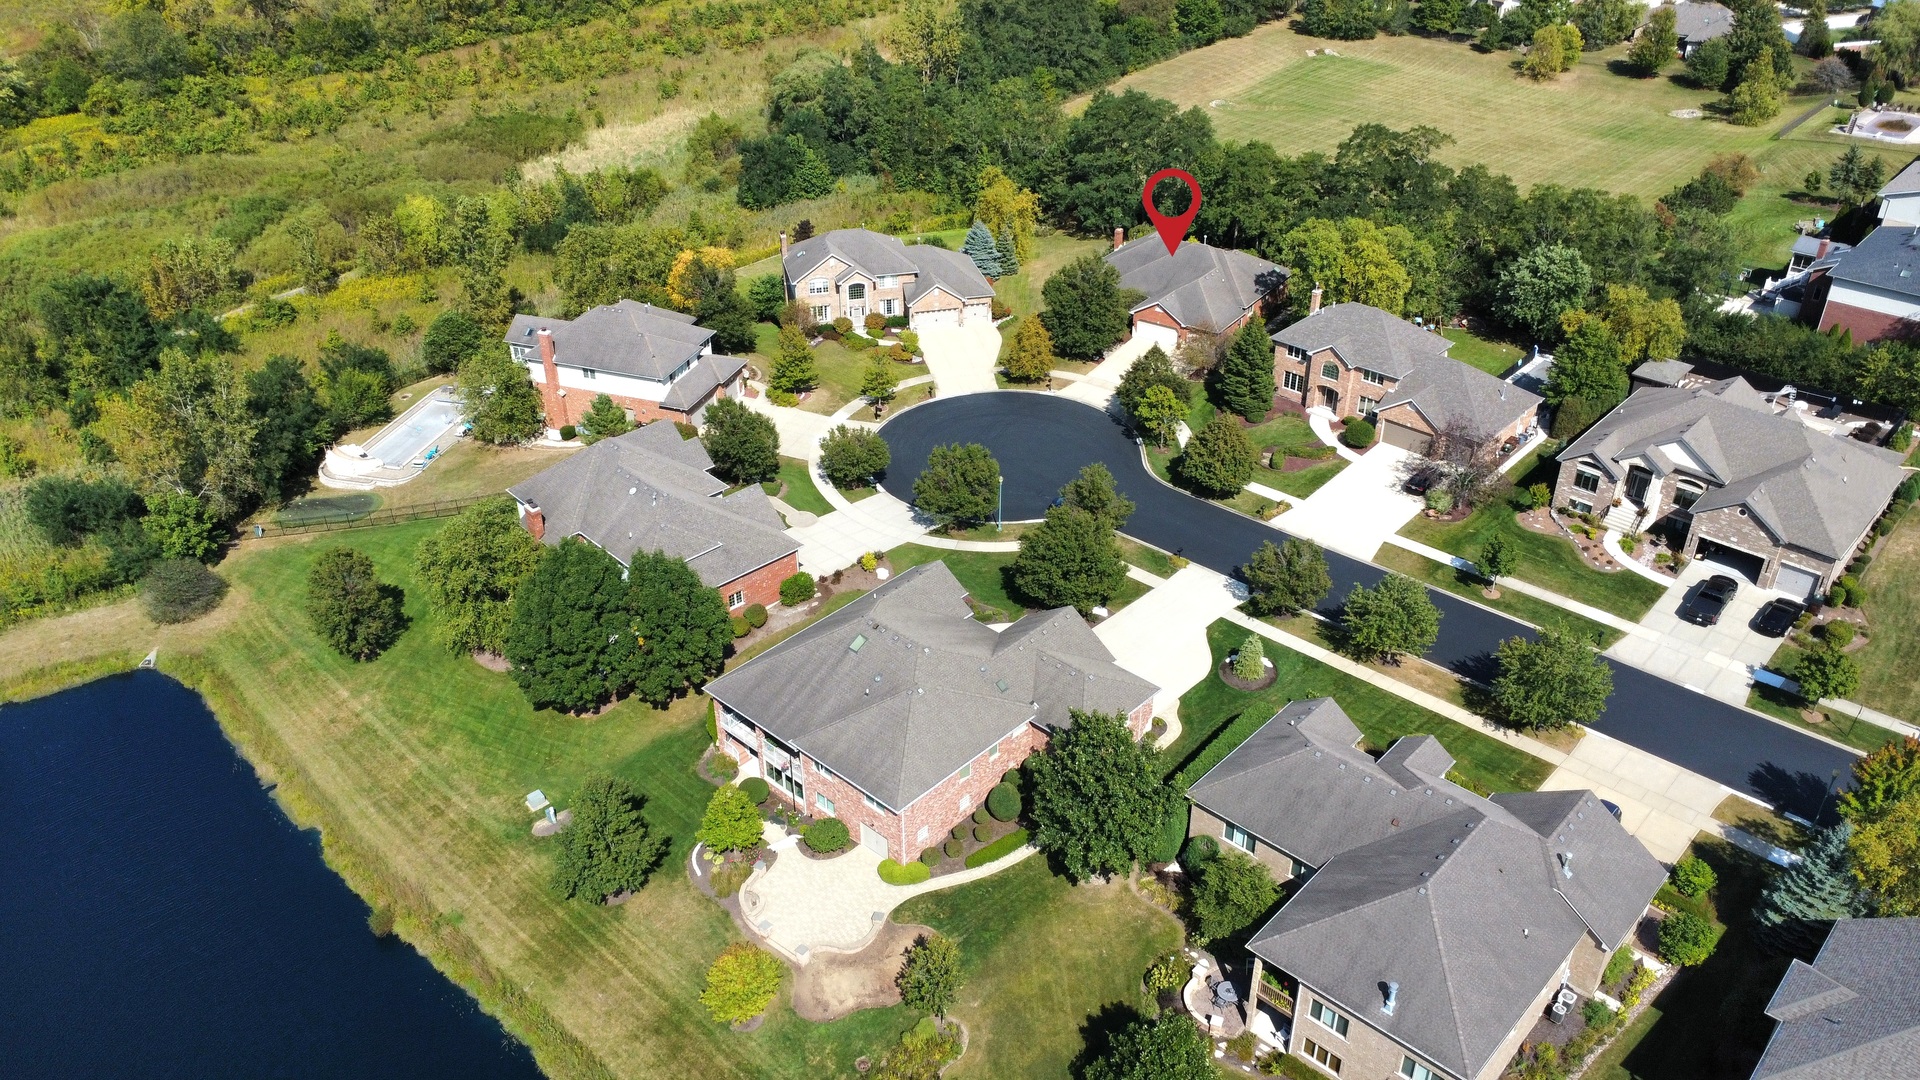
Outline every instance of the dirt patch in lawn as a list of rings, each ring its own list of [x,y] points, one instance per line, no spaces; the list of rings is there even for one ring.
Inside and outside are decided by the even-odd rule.
[[[818,1023],[833,1020],[861,1009],[884,1007],[899,1003],[900,996],[895,983],[908,949],[922,934],[931,933],[930,928],[915,924],[898,924],[887,922],[866,947],[855,953],[817,952],[805,966],[797,968],[793,986],[793,1008],[800,1017]]]

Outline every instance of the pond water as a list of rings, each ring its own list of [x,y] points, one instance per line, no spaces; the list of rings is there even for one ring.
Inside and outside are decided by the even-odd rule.
[[[321,860],[317,834],[296,829],[227,741],[199,696],[156,672],[111,677],[37,701],[0,708],[0,989],[0,1073],[10,1079],[85,1077],[539,1078],[529,1051],[398,938],[376,939],[367,928],[368,908]]]

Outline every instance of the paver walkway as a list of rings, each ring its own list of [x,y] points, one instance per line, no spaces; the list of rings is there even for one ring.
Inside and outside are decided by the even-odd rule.
[[[998,388],[995,376],[1002,339],[997,327],[983,320],[974,320],[963,326],[929,327],[919,332],[928,372],[933,376],[940,396],[947,397],[963,394],[991,392]]]
[[[814,859],[796,849],[800,840],[769,822],[762,827],[768,846],[776,856],[771,866],[755,872],[742,887],[739,895],[745,920],[752,931],[788,959],[803,966],[818,951],[855,952],[869,943],[895,907],[916,895],[972,882],[1007,868],[1034,854],[1037,849],[1027,846],[989,864],[906,886],[889,885],[877,875],[882,856],[859,844],[832,859]],[[696,850],[692,863],[697,874],[705,869]]]
[[[1164,580],[1130,567],[1129,575],[1156,587],[1095,627],[1094,631],[1123,668],[1161,687],[1155,696],[1154,714],[1168,721],[1169,730],[1162,742],[1168,744],[1178,736],[1178,707],[1180,696],[1211,673],[1212,657],[1205,629],[1245,600],[1246,594],[1240,583],[1199,565],[1189,565]]]

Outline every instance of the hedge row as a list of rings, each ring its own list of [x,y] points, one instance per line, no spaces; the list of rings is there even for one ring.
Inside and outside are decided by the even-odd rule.
[[[1240,714],[1208,742],[1180,769],[1175,778],[1181,790],[1187,789],[1272,718],[1272,713],[1262,710],[1250,710]]]
[[[926,881],[931,877],[931,871],[929,867],[917,861],[903,865],[890,859],[884,859],[878,867],[878,873],[882,880],[891,885],[911,885]]]
[[[1017,828],[999,839],[982,847],[966,857],[964,863],[967,868],[975,868],[1000,859],[1026,845],[1029,839],[1028,832],[1022,828]]]

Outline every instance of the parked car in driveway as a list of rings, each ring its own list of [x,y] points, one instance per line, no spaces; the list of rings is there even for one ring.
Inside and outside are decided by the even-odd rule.
[[[1788,632],[1805,609],[1805,605],[1783,598],[1776,598],[1762,608],[1752,624],[1754,629],[1765,636],[1777,638],[1782,637]]]
[[[1680,614],[1683,619],[1701,626],[1711,626],[1717,624],[1723,612],[1737,591],[1737,582],[1729,576],[1716,574],[1707,579],[1683,606]]]

